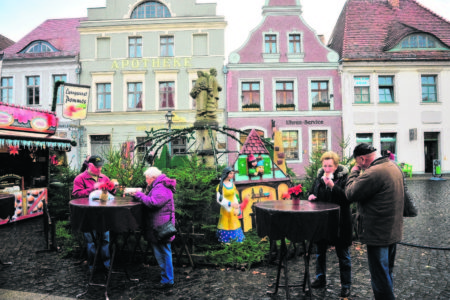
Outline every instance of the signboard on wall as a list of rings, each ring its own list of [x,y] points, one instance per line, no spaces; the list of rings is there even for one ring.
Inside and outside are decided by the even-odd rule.
[[[413,128],[415,129],[410,129],[409,132],[409,140],[412,141],[417,140],[417,128]]]
[[[75,120],[81,120],[86,119],[90,88],[90,86],[82,85],[69,84],[65,83],[63,90],[63,117],[68,119]]]

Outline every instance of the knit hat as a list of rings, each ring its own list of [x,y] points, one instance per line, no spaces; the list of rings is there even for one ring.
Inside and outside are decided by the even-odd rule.
[[[257,167],[264,166],[264,162],[265,161],[262,160],[258,161],[257,166]]]
[[[256,159],[254,155],[252,154],[250,154],[247,159],[249,163],[250,162],[257,160]]]
[[[355,147],[353,153],[353,157],[355,158],[358,156],[366,155],[372,153],[376,151],[377,149],[367,143],[361,143]]]

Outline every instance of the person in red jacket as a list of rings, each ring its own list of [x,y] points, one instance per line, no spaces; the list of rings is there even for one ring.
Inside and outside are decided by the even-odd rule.
[[[72,198],[87,198],[92,191],[100,189],[101,186],[105,186],[105,184],[110,182],[109,178],[101,173],[102,167],[105,161],[98,155],[89,156],[86,162],[87,166],[87,169],[75,178],[72,193]],[[110,266],[109,231],[102,233],[102,244],[101,253],[104,266],[108,270]],[[93,237],[90,232],[83,233],[87,243],[87,249],[89,269],[93,270],[93,262],[96,250]],[[115,188],[108,191],[112,194],[115,194]],[[95,230],[93,233],[96,234]]]

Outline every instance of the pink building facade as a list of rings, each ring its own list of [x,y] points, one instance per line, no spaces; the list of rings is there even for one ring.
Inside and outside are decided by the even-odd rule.
[[[262,21],[250,34],[246,42],[238,49],[230,54],[226,70],[227,92],[227,126],[248,132],[253,129],[266,138],[272,138],[274,130],[283,131],[283,144],[287,165],[301,178],[305,173],[305,167],[309,165],[311,153],[316,150],[332,150],[341,154],[342,130],[342,106],[338,56],[334,50],[327,48],[321,38],[302,18],[300,0],[267,0],[262,9]],[[230,138],[227,142],[229,151],[239,151],[241,145]],[[236,155],[230,154],[229,161],[234,161]],[[241,142],[245,141],[245,135],[241,134]]]

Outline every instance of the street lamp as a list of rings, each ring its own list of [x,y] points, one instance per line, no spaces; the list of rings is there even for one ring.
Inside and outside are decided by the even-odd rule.
[[[168,128],[169,134],[171,131],[171,126],[173,122],[173,120],[174,114],[170,110],[165,114],[165,118],[168,124]],[[171,146],[171,142],[169,142],[168,147],[170,157],[172,155]]]

